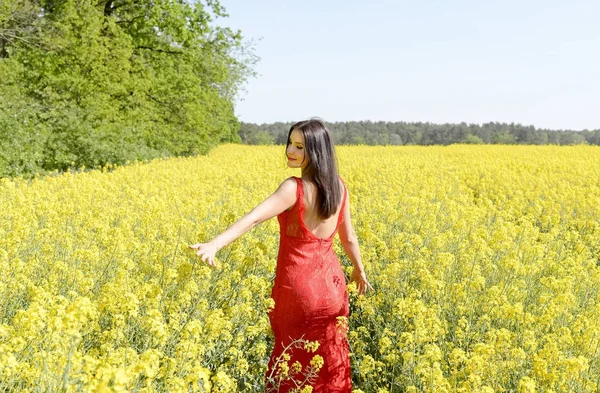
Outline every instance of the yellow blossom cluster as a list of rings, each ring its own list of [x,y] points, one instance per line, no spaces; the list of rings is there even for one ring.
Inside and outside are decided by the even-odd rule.
[[[337,147],[340,173],[351,193],[351,210],[367,274],[376,291],[359,297],[353,284],[349,286],[351,317],[338,321],[338,329],[348,330],[355,392],[596,392],[600,390],[600,148],[589,146],[451,146],[441,147]],[[286,168],[284,148],[223,145],[204,157],[177,158],[78,173],[56,174],[37,179],[0,179],[0,391],[129,392],[263,392],[272,339],[267,314],[274,304],[269,295],[275,270],[279,229],[275,220],[265,222],[217,254],[217,269],[204,266],[186,246],[215,236],[269,195],[287,177],[300,173]],[[317,353],[308,364],[286,364],[280,369],[291,375],[327,366]],[[339,243],[334,244],[348,274],[352,268]],[[318,351],[318,343],[304,343],[300,350]],[[298,390],[307,393],[313,389],[306,384]]]

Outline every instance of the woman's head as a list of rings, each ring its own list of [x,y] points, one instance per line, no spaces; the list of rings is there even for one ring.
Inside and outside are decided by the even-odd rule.
[[[303,135],[301,131],[297,129],[294,129],[289,132],[286,150],[287,161],[288,167],[293,168],[301,168],[303,171],[307,167],[308,161],[305,148],[305,140]]]
[[[320,119],[311,119],[293,124],[289,130],[286,151],[288,159],[288,166],[302,169],[302,175],[314,181],[318,188],[317,203],[320,217],[327,218],[335,213],[342,196],[342,191],[340,186],[334,147],[325,124]]]

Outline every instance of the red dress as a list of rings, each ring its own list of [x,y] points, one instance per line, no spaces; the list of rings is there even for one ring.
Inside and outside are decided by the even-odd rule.
[[[291,367],[298,360],[305,371],[314,355],[319,355],[325,360],[316,380],[311,383],[314,389],[312,393],[351,392],[351,379],[349,355],[349,347],[347,339],[347,319],[349,310],[346,280],[339,261],[333,249],[333,239],[343,218],[343,210],[347,199],[344,186],[342,206],[335,229],[327,239],[318,237],[309,231],[304,222],[303,215],[305,211],[302,182],[301,178],[293,177],[297,182],[296,204],[290,209],[277,216],[280,227],[280,243],[274,284],[271,295],[276,304],[269,314],[271,326],[274,334],[274,346],[266,376],[274,375],[277,370],[273,370],[274,363],[285,347],[294,339],[302,338],[312,341],[319,341],[320,347],[313,353],[297,347],[288,352],[291,358],[287,363]],[[278,392],[287,392],[296,387],[290,382],[283,382],[279,388]],[[267,391],[275,390],[267,379]]]

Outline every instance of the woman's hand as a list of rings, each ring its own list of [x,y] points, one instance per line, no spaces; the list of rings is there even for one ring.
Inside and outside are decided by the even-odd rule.
[[[364,270],[360,269],[354,268],[351,274],[350,281],[351,282],[355,281],[357,286],[358,294],[360,295],[366,293],[367,289],[374,290],[370,283],[368,281],[365,274]]]
[[[189,246],[189,248],[196,250],[196,255],[200,257],[202,261],[207,263],[210,266],[216,267],[215,259],[215,255],[218,250],[215,244],[211,242],[207,243],[200,243],[194,244]]]

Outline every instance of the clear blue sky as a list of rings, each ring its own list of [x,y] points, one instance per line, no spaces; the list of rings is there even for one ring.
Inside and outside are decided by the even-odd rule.
[[[520,0],[469,1],[465,0],[361,1],[356,0],[332,1],[221,0],[230,16],[216,23],[241,30],[246,38],[255,40],[255,54],[261,58],[255,69],[259,75],[248,82],[236,105],[236,114],[242,121],[258,123],[294,121],[315,116],[331,121],[369,120],[456,123],[512,122],[552,129],[600,129],[600,0]]]

